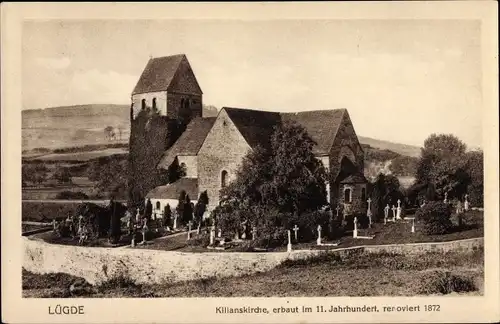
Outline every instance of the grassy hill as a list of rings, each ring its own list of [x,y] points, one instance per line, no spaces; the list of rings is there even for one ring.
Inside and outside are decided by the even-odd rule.
[[[359,140],[361,144],[365,144],[370,146],[376,148],[383,150],[389,150],[405,156],[418,157],[420,156],[420,147],[412,145],[397,143],[392,142],[388,141],[375,139],[367,137],[362,136],[358,136]]]

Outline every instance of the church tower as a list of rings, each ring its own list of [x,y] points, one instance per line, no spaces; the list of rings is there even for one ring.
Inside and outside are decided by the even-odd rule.
[[[187,124],[194,118],[202,115],[202,92],[185,54],[175,55],[150,59],[140,77],[131,95],[131,106],[130,110],[131,128],[129,147],[128,183],[129,197],[129,206],[140,205],[148,191],[155,187],[166,183],[166,174],[156,167],[164,152],[173,145],[185,129]]]

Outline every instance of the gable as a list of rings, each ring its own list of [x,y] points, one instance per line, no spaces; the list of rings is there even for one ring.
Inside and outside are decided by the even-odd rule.
[[[362,146],[360,145],[359,140],[356,134],[354,127],[347,111],[346,110],[342,117],[341,123],[340,124],[334,141],[334,145],[339,148],[348,147],[357,154],[360,152],[363,152]]]
[[[220,154],[228,156],[241,150],[246,152],[251,147],[246,140],[225,109],[222,109],[216,118],[199,151],[199,155],[218,155]],[[238,147],[238,149],[234,148]]]
[[[195,75],[186,57],[184,57],[181,61],[175,74],[167,89],[169,92],[173,92],[202,95],[202,91],[199,85]]]

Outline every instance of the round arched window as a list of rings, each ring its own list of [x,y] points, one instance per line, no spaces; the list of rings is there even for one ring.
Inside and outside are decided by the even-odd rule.
[[[223,188],[227,186],[228,176],[228,172],[225,170],[224,169],[221,173],[221,187]]]

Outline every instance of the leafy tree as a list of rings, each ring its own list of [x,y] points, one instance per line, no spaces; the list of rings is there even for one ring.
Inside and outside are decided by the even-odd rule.
[[[104,128],[104,132],[107,139],[110,140],[114,137],[114,128],[111,126],[107,126]]]
[[[182,190],[179,195],[178,202],[176,209],[177,214],[180,219],[177,220],[182,220],[183,222],[184,218],[184,211],[186,203],[186,192],[183,190]]]
[[[391,171],[393,175],[398,176],[416,176],[417,167],[419,159],[415,157],[405,156],[400,155],[392,160],[389,166],[389,170]]]
[[[444,194],[447,193],[449,198],[462,197],[465,193],[470,182],[470,176],[467,170],[466,145],[454,135],[448,134],[432,134],[425,140],[420,159],[417,165],[416,181],[418,185],[425,184],[426,197],[431,200],[436,199],[440,200],[444,198]]]
[[[186,175],[186,171],[185,168],[180,165],[179,164],[177,157],[176,157],[172,163],[168,168],[167,173],[167,181],[168,183],[172,183],[178,180]]]
[[[416,218],[423,221],[423,233],[430,235],[438,235],[447,233],[452,227],[452,223],[450,218],[451,214],[451,206],[440,201],[431,201],[422,208],[418,209],[416,214]]]
[[[65,183],[65,184],[73,182],[72,181],[72,176],[68,168],[62,167],[64,168],[58,168],[54,173],[52,177],[60,183]]]
[[[183,219],[184,224],[186,224],[190,221],[193,221],[193,212],[194,206],[191,202],[189,195],[186,194],[183,212],[184,213],[180,215]]]
[[[274,129],[268,149],[257,147],[246,155],[236,173],[235,180],[221,190],[221,204],[215,211],[216,222],[226,231],[238,231],[241,223],[245,221],[252,226],[258,226],[261,233],[267,233],[270,237],[276,237],[284,233],[284,229],[291,225],[289,218],[316,211],[327,205],[325,183],[327,175],[323,165],[314,156],[312,149],[314,142],[302,126],[292,122],[285,122]]]
[[[478,206],[483,206],[484,184],[484,178],[483,161],[484,159],[482,151],[471,151],[466,154],[467,160],[467,171],[470,178],[470,184],[467,190],[469,196],[469,200],[473,205]]]
[[[384,207],[388,204],[391,206],[397,204],[397,200],[400,199],[403,203],[404,199],[404,195],[401,190],[400,184],[398,178],[392,175],[379,174],[375,181],[371,186],[372,211],[375,219],[382,219],[384,214]]]

